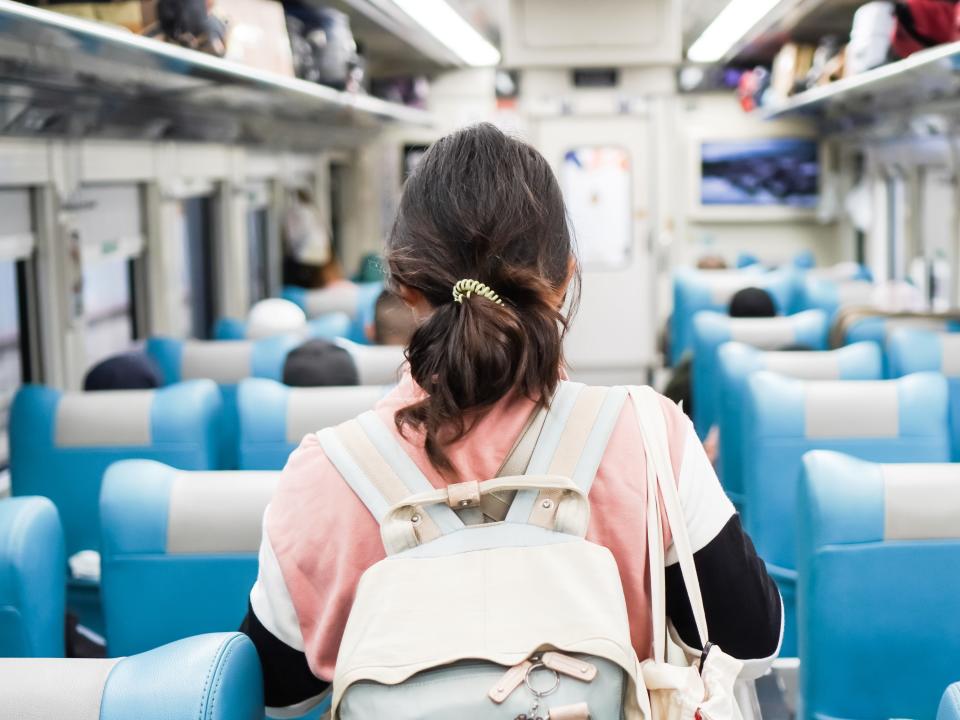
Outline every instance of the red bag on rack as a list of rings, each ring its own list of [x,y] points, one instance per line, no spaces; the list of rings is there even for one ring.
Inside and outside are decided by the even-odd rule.
[[[923,49],[959,40],[957,19],[958,5],[957,0],[901,0],[894,6],[897,22],[891,47],[893,54],[900,58],[904,58]]]

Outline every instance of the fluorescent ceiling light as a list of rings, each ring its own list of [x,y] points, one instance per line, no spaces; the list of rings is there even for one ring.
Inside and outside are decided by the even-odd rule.
[[[742,38],[780,2],[780,0],[731,0],[688,50],[687,57],[690,61],[706,63],[716,62],[724,58],[730,49]]]
[[[499,64],[501,57],[500,52],[455,11],[445,0],[393,0],[393,2],[411,18],[463,60],[465,64],[473,66],[493,66]]]

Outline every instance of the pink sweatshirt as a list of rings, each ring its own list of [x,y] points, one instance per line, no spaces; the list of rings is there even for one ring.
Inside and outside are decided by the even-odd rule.
[[[259,586],[273,585],[276,595],[280,577],[272,581],[266,563],[277,564],[287,599],[260,599],[260,606],[272,605],[274,610],[257,614],[270,615],[274,632],[289,645],[304,652],[312,673],[322,680],[332,680],[338,650],[360,577],[369,567],[385,557],[378,524],[326,456],[315,435],[308,435],[289,459],[265,519],[265,532]],[[650,616],[645,528],[645,457],[632,403],[625,405],[590,492],[591,516],[587,539],[610,549],[618,563],[629,612],[633,644],[641,659],[650,655]],[[669,433],[670,453],[694,550],[704,547],[723,527],[735,512],[723,493],[691,425],[680,409],[666,398],[661,398]],[[526,400],[507,399],[498,403],[468,435],[448,450],[459,480],[483,480],[493,478],[521,432],[533,406]],[[395,412],[423,396],[407,373],[396,388],[374,408],[387,426],[393,429]],[[401,445],[434,486],[443,487],[446,482],[429,462],[419,437],[401,438]],[[291,607],[286,613],[289,629],[280,633],[284,613],[276,607]]]

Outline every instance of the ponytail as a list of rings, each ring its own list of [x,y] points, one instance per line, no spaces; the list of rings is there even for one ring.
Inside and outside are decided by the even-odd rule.
[[[489,125],[480,125],[444,138],[427,152],[405,186],[398,215],[387,245],[386,258],[390,281],[420,291],[434,310],[415,332],[406,351],[413,380],[427,393],[423,399],[399,411],[394,419],[401,434],[407,429],[423,432],[427,457],[440,472],[454,472],[446,448],[461,439],[497,402],[511,395],[543,404],[548,403],[559,381],[563,361],[562,344],[568,321],[560,309],[569,278],[572,249],[562,197],[552,172],[540,153]]]

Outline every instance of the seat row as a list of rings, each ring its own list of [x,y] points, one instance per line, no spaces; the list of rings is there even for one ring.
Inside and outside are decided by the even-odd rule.
[[[956,611],[960,578],[954,570],[960,557],[960,465],[881,465],[829,451],[813,451],[804,456],[797,503],[798,609],[803,717],[933,717],[942,689],[958,676],[954,659],[960,651],[960,616]],[[257,568],[260,517],[276,480],[276,473],[188,473],[148,461],[128,461],[111,466],[102,495],[104,566],[103,589],[108,621],[110,655],[140,653],[170,665],[161,669],[140,658],[122,661],[138,672],[152,669],[155,677],[141,679],[150,688],[157,682],[187,683],[190,676],[176,681],[174,663],[188,662],[193,674],[199,667],[190,658],[217,656],[239,641],[226,636],[198,638],[149,653],[154,648],[195,634],[235,628],[242,617]],[[4,633],[0,635],[0,655],[56,653],[62,643],[62,541],[53,505],[44,498],[16,498],[0,501],[0,593]],[[941,717],[954,720],[960,694],[953,688],[941,702]],[[66,670],[70,665],[62,662],[28,668]],[[4,692],[3,673],[14,666],[0,664],[0,698]],[[877,682],[893,669],[896,681]],[[119,664],[102,662],[104,672]],[[198,689],[185,684],[192,697]]]

